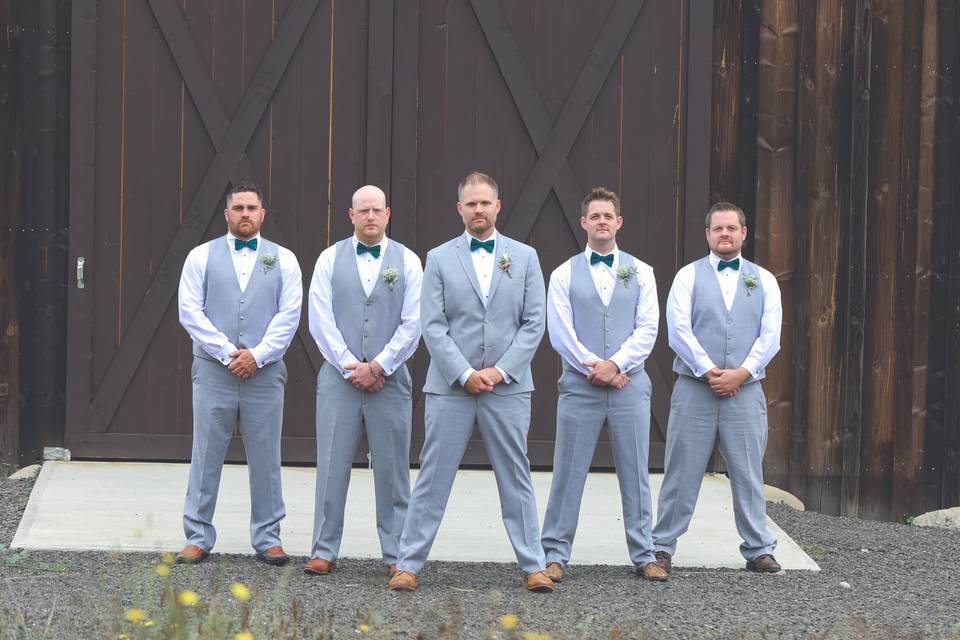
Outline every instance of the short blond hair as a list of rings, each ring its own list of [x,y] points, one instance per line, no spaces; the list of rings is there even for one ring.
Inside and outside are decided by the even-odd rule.
[[[581,216],[586,217],[590,203],[596,201],[604,201],[612,203],[617,217],[621,217],[620,206],[620,200],[616,193],[602,186],[598,186],[591,189],[584,198],[581,204]]]
[[[493,192],[494,199],[498,199],[498,195],[499,191],[498,186],[494,179],[488,175],[477,171],[473,171],[465,176],[460,182],[458,186],[457,193],[458,201],[462,201],[463,189],[470,185],[485,185],[491,188]]]
[[[705,228],[709,229],[712,221],[712,216],[715,212],[722,211],[732,211],[737,213],[739,222],[742,227],[746,227],[746,218],[744,212],[735,204],[727,202],[718,202],[712,206],[706,214],[705,223]]]

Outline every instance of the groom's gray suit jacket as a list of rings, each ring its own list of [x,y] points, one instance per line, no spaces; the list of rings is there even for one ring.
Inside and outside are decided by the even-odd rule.
[[[504,395],[531,392],[534,388],[530,364],[543,336],[545,325],[545,288],[537,253],[533,248],[498,233],[495,248],[494,267],[488,298],[485,305],[474,268],[467,239],[463,234],[428,252],[421,297],[421,318],[424,340],[431,357],[423,392],[444,395],[468,395],[457,379],[470,367],[478,370],[496,365],[506,373],[510,381],[495,385],[493,394]],[[509,269],[500,268],[505,255],[510,264]]]

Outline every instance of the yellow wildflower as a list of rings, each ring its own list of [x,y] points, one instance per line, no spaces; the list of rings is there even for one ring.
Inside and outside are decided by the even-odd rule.
[[[511,614],[507,614],[500,617],[499,621],[501,626],[506,629],[511,629],[517,626],[518,620],[517,616]]]
[[[231,593],[235,599],[244,602],[250,601],[251,595],[248,587],[242,583],[236,582],[231,584],[230,589]]]
[[[187,606],[193,606],[199,603],[200,599],[197,593],[193,591],[188,590],[179,592],[177,597],[177,601],[180,605]]]
[[[161,577],[165,577],[169,576],[171,571],[169,566],[165,564],[160,564],[155,567],[155,571],[157,575]]]
[[[251,632],[247,630],[243,630],[234,635],[234,640],[256,640]]]
[[[550,636],[546,633],[524,632],[521,636],[522,640],[550,640]]]
[[[154,626],[155,622],[152,620],[146,620],[143,624],[144,627],[150,627]]]
[[[118,635],[118,640],[129,640],[130,636],[129,635],[125,633],[122,633]]]
[[[142,622],[146,617],[146,613],[143,609],[139,608],[131,608],[124,611],[124,618],[128,621],[137,624]]]
[[[358,629],[361,633],[365,633],[369,630],[369,626],[365,623],[361,623],[358,627]]]
[[[162,554],[161,559],[164,564],[173,564],[176,557],[174,553],[170,552],[165,552],[167,553]]]

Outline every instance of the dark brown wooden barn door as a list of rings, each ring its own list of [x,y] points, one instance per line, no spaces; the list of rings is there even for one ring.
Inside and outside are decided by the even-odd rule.
[[[625,219],[619,245],[655,267],[662,307],[675,270],[688,259],[687,247],[702,253],[702,230],[689,222],[688,210],[696,220],[706,208],[709,171],[709,117],[712,2],[677,2],[673,0],[610,0],[595,2],[508,3],[495,0],[460,0],[448,2],[421,2],[419,7],[418,126],[419,172],[414,207],[431,222],[406,231],[425,250],[463,231],[454,209],[456,180],[473,168],[488,172],[500,182],[503,206],[498,227],[505,233],[537,247],[546,279],[558,264],[584,247],[578,205],[588,187],[604,184],[621,194]],[[551,466],[556,414],[556,383],[561,363],[545,339],[533,364],[536,387],[529,441],[530,459],[533,465]],[[647,369],[654,386],[651,463],[661,466],[672,376],[670,355],[662,322],[660,341]],[[484,464],[487,457],[478,439],[467,449],[467,463]],[[613,465],[607,442],[601,442],[594,461],[597,466]],[[426,353],[419,353],[416,365],[421,377],[427,363]],[[398,30],[398,52],[409,36]],[[687,240],[692,228],[699,243]]]
[[[300,58],[315,52],[329,63],[320,70],[331,77],[334,34],[330,13],[319,12],[321,0],[306,0],[247,3],[174,0],[125,0],[115,3],[74,2],[73,118],[71,208],[71,259],[76,273],[70,295],[70,366],[66,444],[78,456],[187,459],[191,441],[189,339],[176,323],[176,291],[183,260],[192,247],[225,231],[220,213],[224,191],[231,181],[252,180],[265,187],[268,218],[263,234],[301,254],[299,239],[308,230],[322,249],[328,239],[319,210],[328,208],[321,198],[311,203],[310,216],[299,216],[298,195],[310,190],[279,190],[286,167],[301,167],[308,150],[289,142],[300,138],[300,124],[285,117],[311,103],[317,123],[329,120],[327,96],[311,95]],[[312,411],[295,402],[288,406],[284,456],[306,460],[312,456]],[[311,380],[320,362],[304,323],[287,357],[293,380]],[[277,155],[294,149],[302,156],[285,164]],[[327,129],[316,125],[309,132],[320,138]],[[313,263],[303,265],[308,277]]]

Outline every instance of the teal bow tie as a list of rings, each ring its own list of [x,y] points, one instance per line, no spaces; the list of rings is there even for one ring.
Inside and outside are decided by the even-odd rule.
[[[258,239],[254,237],[248,240],[243,240],[236,238],[234,240],[234,246],[236,251],[239,251],[245,247],[248,247],[256,252],[258,244]]]
[[[371,246],[366,245],[363,243],[358,241],[356,248],[356,254],[359,256],[365,253],[370,253],[375,259],[380,257],[381,250],[381,246],[379,244]]]
[[[604,263],[611,269],[613,265],[613,254],[611,253],[607,255],[601,255],[593,251],[590,258],[590,264],[591,266],[595,265],[599,263]]]
[[[471,251],[475,251],[481,248],[492,254],[494,250],[495,243],[495,239],[491,238],[491,239],[485,241],[481,241],[475,238],[471,238],[470,247]]]
[[[717,268],[718,271],[722,271],[726,268],[731,268],[734,270],[739,270],[740,263],[740,259],[737,258],[729,261],[721,260],[720,261]]]

